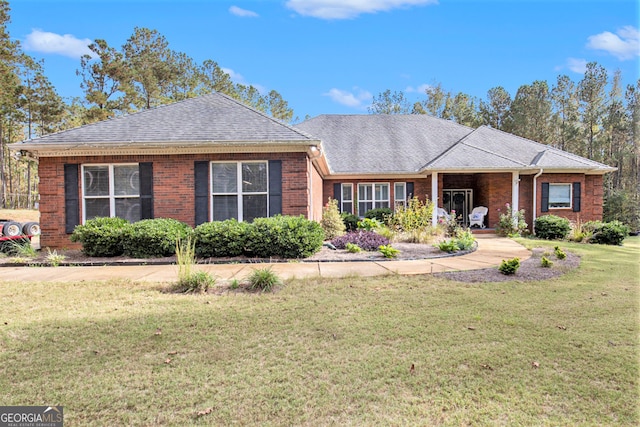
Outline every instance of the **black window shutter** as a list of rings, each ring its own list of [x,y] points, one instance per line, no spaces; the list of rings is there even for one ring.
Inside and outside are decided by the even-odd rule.
[[[548,212],[549,210],[549,183],[542,182],[541,187],[542,191],[541,200],[541,211],[544,212]]]
[[[581,183],[579,182],[574,182],[573,185],[573,212],[580,212],[581,208]]]
[[[153,163],[149,162],[139,163],[140,197],[140,209],[141,219],[153,219],[154,215],[153,210]]]
[[[209,218],[209,191],[208,187],[209,175],[209,161],[194,161],[194,178],[195,200],[195,227],[203,223],[208,222]]]
[[[407,182],[406,185],[406,199],[408,200],[414,197],[414,183],[412,182]]]
[[[67,234],[74,232],[75,226],[80,224],[79,193],[79,182],[78,178],[79,164],[64,164],[64,183],[65,205],[65,231]]]
[[[282,213],[282,160],[269,160],[269,189],[268,187],[269,194],[269,209],[268,216],[274,216]]]
[[[341,207],[342,187],[342,183],[334,183],[333,188],[333,197],[337,202],[338,208],[340,211]]]

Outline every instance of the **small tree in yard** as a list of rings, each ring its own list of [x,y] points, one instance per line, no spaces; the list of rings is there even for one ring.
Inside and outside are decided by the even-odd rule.
[[[346,227],[338,209],[338,203],[336,199],[329,198],[329,200],[323,209],[323,213],[321,223],[322,228],[324,232],[326,240],[331,240],[337,237],[344,235],[346,231]]]

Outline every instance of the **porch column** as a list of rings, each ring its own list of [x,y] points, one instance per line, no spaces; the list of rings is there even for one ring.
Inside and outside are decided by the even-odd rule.
[[[432,181],[431,186],[431,193],[432,201],[434,206],[432,214],[432,226],[437,226],[438,222],[438,193],[439,195],[438,186],[438,172],[432,172],[431,177]]]
[[[518,171],[514,171],[512,174],[512,200],[511,204],[512,210],[512,220],[513,224],[517,229],[517,213],[519,210],[519,184],[520,180]]]

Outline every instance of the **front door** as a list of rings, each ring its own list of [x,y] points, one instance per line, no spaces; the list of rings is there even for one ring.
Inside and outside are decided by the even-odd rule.
[[[449,213],[454,211],[459,223],[464,227],[467,227],[469,223],[469,218],[468,216],[472,209],[473,203],[473,189],[443,189],[443,208]]]

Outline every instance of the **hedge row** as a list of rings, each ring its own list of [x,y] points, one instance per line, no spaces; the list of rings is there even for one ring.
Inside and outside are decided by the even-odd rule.
[[[278,215],[270,218],[259,218],[250,223],[239,222],[235,220],[220,221],[201,224],[194,229],[184,223],[173,219],[163,218],[143,220],[132,224],[121,218],[96,218],[76,227],[71,237],[72,241],[81,243],[85,254],[94,257],[110,257],[123,255],[138,258],[147,258],[175,255],[176,241],[192,237],[195,243],[196,255],[201,258],[216,257],[233,257],[241,255],[260,258],[303,258],[311,256],[322,247],[324,233],[319,223],[304,218]]]

